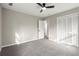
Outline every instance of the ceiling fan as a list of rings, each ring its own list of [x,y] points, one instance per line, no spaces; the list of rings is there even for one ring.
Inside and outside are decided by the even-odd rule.
[[[54,8],[55,6],[54,5],[48,6],[46,6],[46,3],[36,3],[41,7],[42,7],[40,11],[40,13],[47,9],[48,8]],[[7,5],[12,6],[13,6],[13,3],[10,3]]]
[[[40,11],[40,13],[47,9],[48,8],[54,8],[55,6],[54,5],[50,6],[46,6],[46,3],[36,3],[41,7],[42,7]]]

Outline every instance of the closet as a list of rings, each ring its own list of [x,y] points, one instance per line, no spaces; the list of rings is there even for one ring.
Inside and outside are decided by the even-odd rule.
[[[57,40],[55,41],[62,43],[63,43],[71,45],[78,46],[78,13],[75,13],[67,15],[57,17]]]

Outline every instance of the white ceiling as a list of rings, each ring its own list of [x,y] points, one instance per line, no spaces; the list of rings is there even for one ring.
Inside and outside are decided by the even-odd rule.
[[[2,7],[13,10],[20,12],[22,12],[30,15],[42,17],[46,17],[54,14],[68,10],[78,7],[79,7],[79,3],[47,3],[47,5],[55,5],[55,8],[45,9],[47,10],[44,10],[41,14],[40,11],[41,7],[39,6],[35,3],[14,3],[14,5],[13,6],[9,6],[7,3],[3,3],[2,6]]]

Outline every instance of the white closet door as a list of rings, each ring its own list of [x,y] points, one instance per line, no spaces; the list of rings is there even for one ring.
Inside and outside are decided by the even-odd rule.
[[[72,39],[72,45],[78,46],[78,14],[74,14],[72,17],[72,36],[73,34]]]
[[[66,18],[62,20],[66,20],[65,25],[66,25],[65,28],[65,37],[63,38],[65,43],[70,44],[72,44],[72,17],[70,15],[64,16]]]
[[[61,41],[62,38],[63,40],[63,34],[64,30],[63,25],[64,22],[62,17],[59,17],[57,20],[57,41]]]
[[[78,46],[78,14],[74,13],[74,14],[67,15],[58,17],[57,20],[57,41],[59,42],[66,43],[66,44]]]

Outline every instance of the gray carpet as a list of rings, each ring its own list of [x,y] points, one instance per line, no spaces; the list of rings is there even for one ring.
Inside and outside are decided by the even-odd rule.
[[[78,56],[79,54],[79,48],[76,47],[63,44],[60,44],[49,40],[45,40],[43,39],[41,40],[37,40],[25,43],[18,45],[16,45],[8,47],[3,48],[1,54],[3,56]]]

